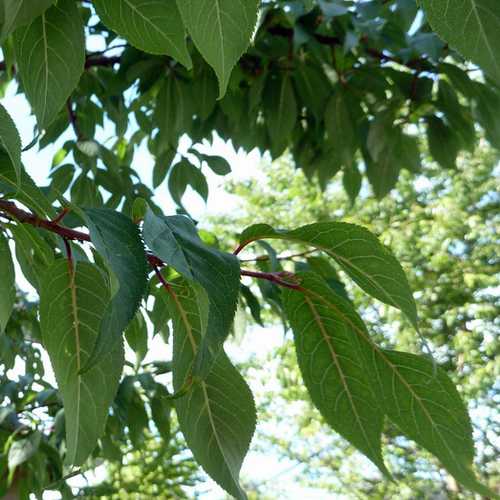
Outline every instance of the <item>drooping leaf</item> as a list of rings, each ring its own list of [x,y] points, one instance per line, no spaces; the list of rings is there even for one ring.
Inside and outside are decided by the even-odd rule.
[[[354,204],[356,199],[361,189],[362,185],[362,178],[361,174],[357,165],[352,165],[345,168],[343,172],[342,182],[344,189],[348,195],[352,206]]]
[[[258,0],[241,0],[236,2],[232,0],[177,0],[177,4],[182,16],[185,25],[196,47],[205,59],[216,72],[219,82],[219,97],[223,97],[226,91],[232,69],[249,44],[257,21],[257,14],[260,3]]]
[[[296,100],[292,84],[289,75],[274,75],[268,78],[264,92],[263,99],[266,104],[266,119],[267,129],[271,139],[273,154],[276,156],[282,153],[289,141],[291,133],[295,126],[297,119],[297,107]]]
[[[450,169],[456,169],[456,162],[460,147],[459,141],[454,130],[444,123],[442,119],[436,116],[432,116],[427,118],[427,137],[429,150],[435,161],[439,163],[442,167]]]
[[[7,461],[9,470],[12,471],[18,466],[30,459],[37,451],[40,445],[41,437],[41,432],[35,431],[25,438],[19,439],[13,442],[9,449]]]
[[[182,206],[182,198],[188,186],[192,187],[203,199],[206,203],[208,196],[208,185],[205,177],[199,168],[195,166],[186,159],[183,159],[172,167],[168,181],[169,190],[172,197],[177,204]]]
[[[136,47],[146,52],[159,55],[166,54],[171,56],[190,70],[192,63],[186,44],[186,32],[178,9],[175,0],[95,0],[93,4],[98,15],[105,24]]]
[[[18,185],[20,182],[22,165],[21,164],[21,142],[19,134],[15,125],[12,119],[4,107],[0,103],[0,144],[7,153],[11,161],[11,164],[14,170]]]
[[[206,376],[228,334],[235,314],[238,296],[240,276],[239,260],[233,255],[224,253],[204,244],[198,236],[195,226],[188,218],[181,216],[156,216],[150,210],[145,217],[143,232],[144,240],[151,251],[185,277],[199,283],[206,291],[209,299],[210,307],[207,332],[203,339],[203,343],[199,351],[194,371],[195,375]]]
[[[54,0],[38,0],[34,2],[31,0],[3,0],[0,10],[3,10],[2,15],[2,23],[0,23],[0,45],[2,45],[7,36],[14,31],[17,27],[25,25],[29,23],[34,19],[39,16],[54,3]]]
[[[98,438],[103,434],[109,407],[116,393],[123,366],[123,346],[121,342],[115,343],[113,348],[85,373],[81,375],[81,368],[87,363],[99,334],[99,329],[110,298],[109,288],[102,272],[93,263],[75,262],[71,267],[66,260],[59,260],[46,270],[40,295],[40,313],[43,344],[49,355],[59,388],[65,410],[67,454],[65,463],[73,465],[81,465],[95,448]]]
[[[496,0],[464,0],[456,2],[451,2],[447,0],[422,0],[422,4],[429,22],[434,30],[452,47],[477,64],[498,83],[500,83],[500,65],[497,52],[500,42],[500,6]]]
[[[240,287],[240,291],[250,311],[253,318],[260,326],[264,326],[262,321],[261,314],[261,306],[258,300],[249,287],[245,285],[241,284]]]
[[[376,237],[366,229],[357,225],[338,222],[324,222],[307,225],[290,231],[284,230],[277,230],[266,224],[259,224],[248,227],[240,236],[240,241],[242,246],[257,240],[270,238],[287,240],[312,246],[325,252],[336,261],[363,290],[384,303],[394,306],[403,311],[415,328],[417,328],[417,315],[416,306],[404,272],[400,265],[389,249],[382,245]]]
[[[325,288],[319,289],[303,280],[302,292],[312,301],[321,305],[356,336],[365,360],[363,366],[380,407],[387,416],[400,428],[403,433],[434,454],[454,477],[468,488],[481,494],[488,496],[491,492],[477,481],[472,470],[472,462],[474,454],[471,424],[465,407],[448,376],[428,358],[407,353],[383,350],[372,342],[363,322],[352,306],[348,301],[339,301],[337,296]]]
[[[12,312],[16,296],[15,285],[15,275],[13,263],[8,243],[8,240],[2,232],[0,232],[0,307],[0,336],[4,331]]]
[[[302,101],[312,112],[317,119],[321,120],[325,113],[326,104],[332,90],[332,87],[327,77],[320,67],[312,65],[302,64],[298,66],[294,76],[294,81],[299,95]]]
[[[310,272],[297,274],[300,284],[305,291],[285,289],[283,300],[287,317],[293,330],[298,361],[306,386],[313,402],[329,425],[369,458],[385,475],[390,476],[384,464],[381,449],[381,437],[384,414],[379,406],[365,367],[365,357],[361,349],[367,349],[367,345],[359,342],[351,326],[336,315],[334,310],[315,296],[328,297],[328,302],[343,311],[348,310],[349,303],[337,295],[321,277]]]
[[[221,349],[206,380],[197,381],[185,396],[174,401],[181,429],[196,460],[218,484],[237,499],[247,498],[239,483],[239,473],[255,429],[256,412],[252,394],[245,381],[230,361],[225,352]],[[173,382],[175,391],[181,389],[189,376],[207,326],[209,311],[208,295],[199,285],[183,279],[174,282],[171,286],[169,305],[174,324]]]
[[[93,364],[98,362],[115,349],[116,345],[121,344],[122,335],[127,326],[135,315],[147,287],[147,272],[148,266],[145,252],[138,228],[129,218],[122,214],[108,209],[98,208],[84,210],[92,242],[111,270],[118,282],[119,288],[108,305],[91,355],[82,366],[82,370],[88,370]]]
[[[214,173],[221,176],[225,176],[231,172],[231,167],[229,163],[226,159],[222,157],[217,155],[213,155],[203,154],[201,157],[203,161],[207,164]]]
[[[84,68],[85,58],[85,47],[84,30],[76,2],[72,0],[58,0],[57,4],[51,7],[28,25],[15,31],[14,42],[18,66],[24,90],[36,116],[39,128],[44,129],[53,121],[71,93],[77,85]]]
[[[125,331],[125,336],[128,346],[134,351],[136,358],[136,364],[138,367],[146,355],[148,350],[148,343],[147,326],[142,314],[139,310],[130,323]]]

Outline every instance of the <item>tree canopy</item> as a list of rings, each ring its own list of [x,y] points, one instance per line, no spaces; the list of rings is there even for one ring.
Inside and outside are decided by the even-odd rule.
[[[256,426],[256,407],[249,387],[224,350],[241,295],[257,310],[252,290],[241,283],[242,277],[258,279],[265,298],[284,314],[293,331],[299,367],[307,391],[326,422],[373,463],[388,482],[394,477],[382,449],[386,421],[431,453],[462,486],[484,496],[494,495],[475,473],[472,428],[466,406],[441,361],[428,353],[404,352],[382,342],[367,325],[337,282],[321,268],[277,269],[271,244],[282,242],[322,253],[328,266],[341,273],[369,297],[399,311],[398,321],[407,321],[416,337],[425,337],[417,306],[419,301],[394,253],[369,228],[332,218],[284,228],[264,220],[239,229],[240,236],[234,249],[198,228],[182,201],[188,186],[208,199],[207,167],[221,177],[232,170],[225,158],[203,153],[197,145],[216,134],[249,152],[256,148],[276,158],[289,149],[297,167],[323,187],[342,169],[344,189],[354,204],[365,174],[376,197],[382,199],[394,188],[402,169],[421,173],[423,133],[431,156],[444,169],[455,170],[460,151],[473,152],[481,133],[493,147],[500,147],[500,75],[496,52],[500,44],[500,9],[494,0],[470,0],[451,4],[445,0],[304,1],[214,0],[45,0],[38,2],[4,0],[0,6],[1,79],[3,91],[13,81],[29,103],[36,122],[32,141],[23,144],[8,110],[0,104],[0,340],[2,345],[1,430],[1,491],[19,487],[22,497],[55,487],[68,496],[73,495],[65,481],[93,458],[115,455],[116,460],[144,445],[154,454],[170,444],[170,411],[197,463],[233,498],[248,498],[238,477]],[[33,165],[23,165],[23,151],[57,145],[47,186],[37,185],[28,174]],[[148,349],[148,329],[165,338],[165,358],[160,363],[141,365]],[[135,154],[144,143],[155,162],[152,183],[143,181]],[[166,215],[154,200],[154,192],[165,180],[178,213]],[[269,259],[243,267],[241,257],[255,244],[265,245]],[[49,356],[57,388],[45,380],[40,348]],[[30,303],[18,287],[21,273],[37,293]],[[194,474],[190,462],[178,470],[179,484],[192,482]],[[18,357],[24,362],[25,375],[13,381],[9,372]],[[136,354],[136,365],[124,359],[124,339]],[[151,420],[164,443],[148,440]],[[192,145],[186,154],[178,153],[181,137]]]

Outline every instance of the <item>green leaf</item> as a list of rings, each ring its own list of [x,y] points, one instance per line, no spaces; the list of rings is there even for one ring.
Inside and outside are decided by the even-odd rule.
[[[465,407],[452,383],[446,373],[425,357],[412,354],[383,350],[372,342],[363,322],[352,306],[348,301],[339,301],[338,296],[325,288],[321,289],[311,286],[304,280],[303,291],[310,300],[324,306],[325,315],[331,314],[350,331],[352,335],[356,335],[365,361],[363,365],[380,407],[388,417],[400,428],[402,432],[435,455],[456,479],[472,490],[487,496],[492,493],[477,481],[471,468],[474,452],[471,426]]]
[[[273,155],[279,156],[287,146],[290,139],[290,135],[294,128],[297,120],[297,105],[292,84],[289,76],[285,74],[283,75],[272,75],[268,77],[263,96],[263,101],[265,105],[265,115],[267,128],[272,144]]]
[[[8,240],[2,232],[0,231],[0,306],[0,333],[1,335],[4,331],[12,312],[16,297],[15,282],[15,273],[11,253],[9,247]]]
[[[240,291],[248,307],[253,318],[260,326],[264,326],[261,316],[261,307],[259,301],[248,286],[240,284]]]
[[[191,186],[203,199],[206,203],[208,196],[208,185],[205,177],[199,168],[195,166],[186,159],[183,159],[172,167],[168,181],[169,190],[174,201],[180,206],[182,206],[182,198],[188,186]]]
[[[164,395],[160,393],[160,395],[155,395],[151,401],[151,411],[152,419],[156,426],[160,435],[167,444],[171,438],[171,417],[172,403],[166,398],[167,394]]]
[[[136,313],[146,290],[147,284],[148,265],[144,248],[137,225],[124,215],[113,210],[101,209],[84,209],[91,240],[100,254],[105,260],[119,284],[119,289],[114,295],[106,310],[92,354],[81,367],[84,372],[115,349],[116,345],[121,344],[122,334]]]
[[[241,0],[237,2],[233,0],[177,0],[177,4],[182,16],[185,25],[196,47],[204,58],[215,71],[219,81],[219,98],[223,97],[226,92],[232,69],[249,45],[257,20],[258,8],[260,4],[260,0]]]
[[[77,3],[72,0],[58,0],[57,4],[53,6],[25,27],[20,28],[15,32],[14,43],[19,70],[24,90],[36,116],[39,128],[44,129],[53,121],[78,83],[84,69],[85,57],[85,47],[84,30]]]
[[[259,224],[251,226],[244,231],[240,237],[241,247],[257,240],[270,238],[279,239],[305,244],[322,250],[335,260],[352,279],[366,292],[384,303],[391,305],[403,311],[415,328],[417,328],[417,314],[416,307],[405,273],[398,262],[388,248],[382,245],[376,237],[366,229],[357,225],[338,222],[324,222],[307,225],[291,231],[283,230],[277,230],[266,224]]]
[[[349,93],[341,88],[338,88],[328,103],[325,113],[325,124],[329,140],[340,160],[343,165],[350,166],[353,162],[358,145],[355,108],[359,107],[359,103],[355,103]]]
[[[224,158],[220,156],[216,155],[212,155],[203,154],[201,157],[203,161],[207,163],[207,164],[214,173],[221,176],[225,176],[231,172],[231,167],[228,161]]]
[[[109,407],[115,396],[124,363],[122,342],[116,342],[112,350],[101,358],[100,362],[83,374],[80,369],[87,364],[99,334],[100,323],[105,314],[110,297],[109,288],[102,272],[93,264],[82,262],[75,262],[72,268],[66,260],[59,260],[46,270],[40,295],[40,313],[43,344],[49,355],[64,405],[66,428],[67,464],[82,465],[95,447],[98,439],[103,434]]]
[[[180,426],[188,445],[197,461],[211,477],[215,481],[230,494],[239,500],[247,498],[239,483],[239,472],[254,432],[256,421],[256,411],[251,391],[242,377],[230,361],[222,349],[206,379],[194,384],[185,397],[174,400]],[[207,327],[208,315],[208,299],[204,290],[198,285],[182,279],[172,283],[169,298],[169,305],[174,324],[173,380],[175,391],[179,390],[185,385]]]
[[[20,182],[22,165],[21,164],[21,140],[17,129],[12,119],[4,107],[0,103],[0,144],[7,153],[10,158],[12,167],[13,167],[18,185]]]
[[[488,74],[500,84],[500,64],[497,51],[500,44],[500,6],[496,0],[465,0],[458,2],[451,2],[447,0],[422,0],[422,4],[431,27],[452,47],[481,67]]]
[[[3,0],[0,10],[2,11],[3,21],[0,27],[0,45],[2,45],[9,34],[13,32],[17,27],[25,25],[29,23],[34,19],[39,16],[54,3],[54,0],[38,0],[34,2],[31,0]]]
[[[361,349],[367,349],[367,345],[359,342],[356,333],[351,326],[342,320],[329,305],[318,299],[316,295],[328,298],[328,302],[344,312],[349,310],[351,306],[347,301],[336,294],[323,279],[313,273],[298,273],[298,277],[301,287],[301,291],[285,289],[283,295],[283,301],[287,317],[293,330],[298,361],[306,386],[313,402],[329,425],[369,458],[386,476],[391,477],[383,462],[381,447],[381,438],[384,414],[378,404],[365,367],[365,357]]]
[[[36,213],[37,215],[51,218],[54,217],[54,211],[48,199],[38,187],[22,167],[20,174],[20,185],[18,184],[16,172],[13,166],[12,161],[7,153],[0,150],[0,194],[5,195],[6,198],[17,199]]]
[[[193,66],[186,44],[186,33],[175,0],[95,0],[93,4],[102,22],[128,41],[134,46],[146,52],[159,55],[166,54],[172,57],[189,69]]]
[[[332,91],[332,87],[327,77],[321,68],[315,65],[300,64],[294,74],[294,81],[299,95],[303,104],[309,108],[317,119],[321,121],[325,113],[325,107]]]
[[[389,351],[375,348],[373,355],[367,358],[367,362],[373,362],[377,376],[374,380],[379,384],[378,397],[388,416],[406,435],[435,455],[452,475],[466,487],[488,497],[492,493],[477,481],[471,466],[474,455],[474,447],[471,424],[466,408],[453,384],[444,370],[434,365],[432,361],[424,357],[408,353]]]
[[[344,169],[342,181],[343,182],[343,186],[350,199],[351,205],[353,205],[361,189],[362,185],[362,178],[361,174],[357,165],[353,165]]]
[[[194,370],[194,375],[206,376],[216,356],[229,333],[236,309],[238,297],[240,277],[239,260],[233,255],[221,252],[204,244],[199,237],[195,227],[189,219],[183,216],[156,216],[149,210],[144,221],[143,236],[147,245],[152,252],[185,277],[199,283],[206,291],[209,298],[210,308],[207,333],[204,337]]]
[[[136,365],[139,366],[147,354],[148,348],[148,341],[147,326],[143,316],[139,310],[130,323],[125,332],[125,336],[128,346],[134,351],[136,358]]]
[[[449,169],[456,169],[456,162],[460,147],[458,138],[453,130],[440,118],[436,116],[427,117],[427,137],[429,150],[434,160],[443,167]]]

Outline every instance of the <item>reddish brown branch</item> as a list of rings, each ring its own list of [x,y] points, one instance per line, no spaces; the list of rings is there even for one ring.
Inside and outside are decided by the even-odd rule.
[[[240,273],[242,277],[243,276],[253,277],[259,279],[263,279],[274,283],[280,286],[297,290],[299,290],[302,288],[298,282],[292,280],[296,280],[295,275],[291,273],[287,272],[275,272],[269,273],[246,270],[242,269]]]

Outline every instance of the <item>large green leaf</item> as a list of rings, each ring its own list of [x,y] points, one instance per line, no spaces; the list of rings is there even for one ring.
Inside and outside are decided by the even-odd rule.
[[[194,374],[204,377],[208,372],[223,343],[227,337],[235,314],[238,299],[240,275],[239,260],[234,256],[217,250],[204,244],[198,236],[195,226],[188,218],[181,216],[156,216],[150,210],[145,217],[143,232],[144,239],[150,250],[185,277],[201,284],[208,294],[210,307],[207,331],[197,357],[197,361],[194,367]]]
[[[421,0],[429,22],[434,30],[452,47],[477,64],[487,73],[500,84],[500,62],[498,56],[498,49],[500,45],[500,5],[497,0],[463,0],[452,2],[448,0]]]
[[[14,43],[19,71],[22,80],[23,88],[36,116],[39,128],[44,129],[53,121],[78,83],[84,68],[85,58],[85,44],[83,24],[78,9],[77,3],[72,0],[59,0],[57,3],[28,25],[15,31]]]
[[[93,4],[98,15],[105,24],[127,40],[136,47],[146,52],[157,54],[168,54],[189,69],[192,65],[191,60],[186,44],[186,34],[178,8],[175,0],[95,0]]]
[[[426,357],[405,353],[383,350],[372,342],[363,322],[352,306],[348,301],[340,301],[338,295],[324,287],[320,288],[303,279],[302,291],[311,302],[322,305],[326,316],[331,315],[357,338],[365,361],[363,365],[380,407],[388,417],[400,428],[402,432],[435,455],[452,475],[469,489],[488,496],[492,493],[477,481],[472,470],[472,462],[474,454],[471,425],[466,409],[450,379],[445,372]]]
[[[148,264],[144,248],[137,225],[123,214],[107,209],[85,209],[86,220],[89,228],[91,240],[100,254],[106,260],[107,264],[118,281],[119,289],[113,297],[106,310],[92,354],[81,368],[86,370],[105,356],[115,349],[116,345],[121,343],[122,334],[135,315],[147,287]]]
[[[2,232],[0,232],[0,307],[0,336],[3,332],[11,315],[16,296],[15,287],[15,275],[12,257],[9,249],[8,240]]]
[[[208,63],[215,69],[219,82],[219,97],[225,95],[231,72],[234,66],[249,45],[257,20],[257,14],[260,0],[177,0],[177,4],[182,16],[185,25],[197,48]]]
[[[266,224],[259,224],[251,226],[244,231],[240,237],[240,241],[242,246],[261,239],[281,239],[309,245],[322,250],[335,259],[356,283],[366,292],[383,302],[398,308],[403,312],[417,329],[417,315],[416,306],[405,273],[396,259],[387,247],[381,244],[377,238],[365,228],[352,224],[337,222],[323,222],[307,225],[291,231],[283,230],[277,230]]]
[[[389,475],[383,461],[381,450],[381,438],[384,414],[378,404],[365,367],[365,357],[369,357],[370,349],[366,343],[360,343],[353,328],[336,314],[334,310],[316,296],[324,296],[340,310],[347,314],[351,306],[346,300],[334,293],[325,280],[313,273],[298,273],[298,277],[302,286],[307,292],[288,289],[284,290],[283,301],[287,317],[293,330],[298,361],[306,386],[313,402],[330,426],[338,432],[375,463],[384,474]],[[368,353],[363,356],[362,349],[368,349]],[[306,293],[313,290],[315,295]]]
[[[256,421],[256,411],[251,391],[242,377],[230,361],[222,349],[215,361],[212,369],[205,380],[197,382],[184,397],[174,400],[181,429],[196,460],[219,485],[236,498],[245,500],[246,496],[239,483],[239,472],[254,432]],[[171,286],[169,297],[169,307],[173,320],[174,333],[173,376],[174,389],[179,390],[185,385],[207,326],[209,305],[206,293],[198,284],[182,279],[175,281]]]
[[[21,162],[21,142],[19,134],[15,125],[12,119],[4,107],[0,103],[0,144],[7,153],[10,158],[12,166],[14,170],[18,185],[20,183],[21,171],[22,167]]]
[[[99,333],[100,323],[105,313],[110,297],[109,289],[102,272],[94,264],[79,262],[74,263],[74,268],[65,260],[59,260],[46,270],[40,295],[40,313],[43,343],[49,355],[63,402],[65,414],[67,451],[66,464],[80,465],[84,462],[96,446],[98,438],[103,434],[109,407],[116,393],[124,362],[122,343],[116,343],[113,350],[104,356],[101,361],[84,374],[80,373],[81,368],[87,363]]]
[[[0,27],[0,46],[9,34],[14,31],[17,27],[22,26],[27,24],[40,15],[55,2],[52,0],[37,0],[35,3],[31,0],[3,0],[2,4],[0,5],[2,23]]]

